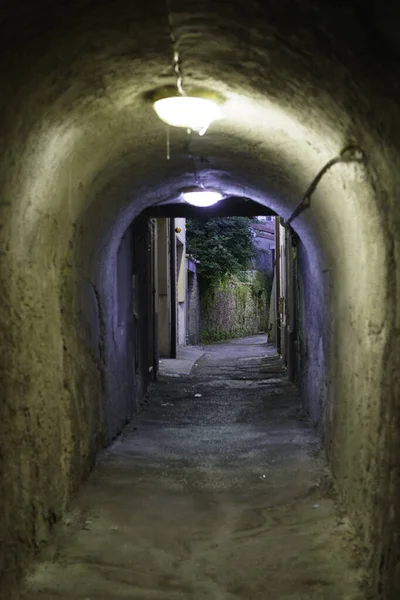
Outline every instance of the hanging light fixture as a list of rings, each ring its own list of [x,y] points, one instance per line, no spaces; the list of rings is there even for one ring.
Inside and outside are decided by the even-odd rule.
[[[217,95],[205,90],[195,90],[190,93],[181,95],[176,88],[172,87],[157,91],[153,100],[153,106],[159,118],[170,126],[179,127],[198,132],[200,136],[204,135],[211,123],[222,118],[221,109],[221,100]]]
[[[184,201],[191,205],[202,208],[211,206],[215,204],[221,200],[223,196],[220,192],[213,190],[202,189],[196,188],[190,188],[182,192],[182,197]]]
[[[153,98],[153,106],[159,118],[170,126],[185,128],[189,134],[192,130],[198,132],[200,136],[204,135],[211,123],[221,118],[220,105],[223,99],[206,89],[188,89],[184,86],[179,43],[174,29],[172,8],[170,0],[166,0],[166,4],[170,36],[172,47],[172,71],[176,78],[176,87],[168,86],[157,91]],[[169,144],[167,140],[167,157],[169,160]]]

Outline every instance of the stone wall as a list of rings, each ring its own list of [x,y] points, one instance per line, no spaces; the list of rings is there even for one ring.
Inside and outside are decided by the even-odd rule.
[[[256,334],[265,327],[267,311],[267,296],[263,283],[263,279],[258,272],[253,271],[244,272],[242,278],[231,277],[208,289],[201,294],[200,303],[200,341],[205,343]]]

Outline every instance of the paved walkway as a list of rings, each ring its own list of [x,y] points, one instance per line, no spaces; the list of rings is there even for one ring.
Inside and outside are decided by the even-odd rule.
[[[177,349],[177,359],[170,359],[162,358],[159,363],[159,374],[162,376],[173,376],[178,377],[182,375],[189,375],[197,362],[204,354],[204,350],[199,347],[193,346],[179,346]]]
[[[105,455],[79,496],[63,532],[28,580],[24,600],[314,600],[362,600],[357,584],[360,575],[355,568],[351,540],[346,520],[335,505],[329,476],[320,452],[317,436],[300,406],[296,390],[287,382],[279,360],[262,335],[210,347],[189,375],[162,377],[153,387],[148,406]]]

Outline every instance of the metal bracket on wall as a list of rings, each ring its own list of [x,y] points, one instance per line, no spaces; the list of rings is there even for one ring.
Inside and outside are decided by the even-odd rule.
[[[350,144],[344,148],[338,156],[328,161],[324,167],[320,170],[307,189],[301,201],[294,210],[291,215],[284,224],[285,226],[289,226],[292,221],[304,210],[310,207],[311,203],[311,197],[325,173],[334,165],[340,163],[358,162],[359,163],[364,161],[365,157],[364,153],[360,147],[355,144]]]

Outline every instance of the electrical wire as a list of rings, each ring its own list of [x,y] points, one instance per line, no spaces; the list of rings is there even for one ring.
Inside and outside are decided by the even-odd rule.
[[[166,4],[168,21],[170,38],[172,43],[172,70],[176,77],[176,85],[179,96],[185,96],[186,94],[183,88],[183,77],[182,73],[180,56],[178,48],[178,44],[173,25],[172,16],[171,4],[170,0],[166,0]],[[166,158],[168,162],[171,158],[170,133],[169,126],[167,126],[166,135]]]
[[[181,65],[181,60],[178,47],[178,42],[175,33],[172,19],[171,0],[166,0],[166,4],[168,17],[169,31],[172,44],[173,53],[172,68],[176,78],[176,84],[178,92],[182,97],[187,95],[183,87],[183,77]],[[189,128],[187,132],[186,151],[192,164],[194,178],[197,186],[204,188],[199,175],[194,156],[192,154],[190,149],[191,135],[191,131]],[[167,160],[170,160],[170,144],[169,129],[168,127],[167,140]]]
[[[169,161],[171,157],[170,150],[170,129],[168,124],[166,127],[166,159]]]
[[[169,28],[170,37],[172,42],[173,53],[173,57],[172,64],[173,71],[176,77],[176,84],[178,92],[181,96],[185,96],[186,94],[183,88],[183,76],[181,66],[181,61],[179,52],[178,47],[177,39],[175,35],[172,19],[171,3],[170,0],[166,0]]]

